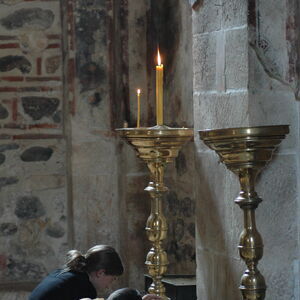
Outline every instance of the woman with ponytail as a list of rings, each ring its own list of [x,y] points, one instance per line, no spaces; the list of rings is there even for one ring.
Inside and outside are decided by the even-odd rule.
[[[113,247],[103,245],[97,245],[88,250],[85,256],[76,250],[69,251],[67,255],[67,262],[63,269],[58,269],[47,276],[33,291],[29,297],[29,300],[77,300],[83,298],[96,298],[98,292],[110,286],[111,283],[119,276],[123,274],[123,266],[120,257]]]

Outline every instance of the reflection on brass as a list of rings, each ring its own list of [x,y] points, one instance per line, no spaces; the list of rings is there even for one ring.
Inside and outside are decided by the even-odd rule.
[[[162,282],[162,278],[166,271],[168,263],[167,254],[163,248],[162,243],[166,238],[167,234],[167,222],[162,210],[162,201],[164,193],[169,189],[164,184],[164,172],[166,164],[173,161],[178,155],[178,153],[183,144],[190,140],[193,135],[193,130],[186,128],[171,128],[164,125],[147,128],[127,128],[117,129],[118,133],[131,145],[135,148],[138,157],[145,161],[150,171],[150,181],[145,190],[149,192],[151,197],[151,213],[147,221],[146,227],[146,231],[148,238],[152,244],[152,247],[147,255],[146,262],[149,274],[153,281],[147,292],[161,296],[164,299],[168,299],[165,295],[165,288]]]
[[[239,195],[235,201],[244,212],[244,228],[240,236],[240,241],[238,246],[241,258],[245,261],[247,268],[241,279],[240,289],[244,300],[260,300],[265,298],[266,286],[264,278],[257,268],[258,261],[263,257],[263,243],[262,238],[256,227],[255,216],[255,210],[262,200],[255,191],[255,181],[257,176],[263,168],[272,158],[272,153],[289,132],[289,125],[279,125],[277,126],[270,126],[239,128],[234,128],[211,130],[200,131],[200,136],[206,145],[217,152],[222,162],[233,172],[239,176],[241,190]]]

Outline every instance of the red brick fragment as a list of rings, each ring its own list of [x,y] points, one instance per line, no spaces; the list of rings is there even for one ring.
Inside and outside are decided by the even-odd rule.
[[[30,82],[35,81],[61,81],[61,78],[58,76],[54,77],[26,77],[26,81]]]
[[[47,37],[49,39],[59,39],[60,40],[61,39],[61,35],[57,34],[48,34]]]
[[[38,128],[49,128],[47,129],[54,128],[59,128],[59,125],[55,124],[33,124],[28,126],[29,129]]]
[[[40,75],[41,75],[42,59],[41,57],[38,57],[36,62],[37,68],[37,74]]]
[[[5,44],[0,44],[0,49],[12,49],[21,47],[19,45],[19,43],[9,43]]]
[[[24,81],[24,77],[20,76],[2,76],[4,77],[0,77],[0,79],[4,81],[17,82]]]
[[[63,135],[55,134],[22,134],[18,135],[15,135],[11,136],[13,140],[27,139],[31,139],[35,140],[40,139],[63,139],[64,137]],[[1,139],[1,135],[0,137]]]
[[[49,44],[46,49],[49,49],[60,48],[61,44],[60,46],[60,43],[56,43],[52,44]]]
[[[3,128],[12,129],[27,129],[27,126],[25,124],[9,123],[8,124],[4,124],[3,127]]]
[[[0,270],[5,270],[7,267],[7,256],[2,254],[0,256]]]
[[[61,87],[52,87],[43,86],[39,87],[0,87],[0,92],[47,92],[57,90],[61,90]]]
[[[0,40],[17,40],[17,37],[16,36],[4,35],[0,35]]]
[[[17,99],[13,99],[12,104],[12,117],[13,121],[17,121],[18,111],[18,101]]]

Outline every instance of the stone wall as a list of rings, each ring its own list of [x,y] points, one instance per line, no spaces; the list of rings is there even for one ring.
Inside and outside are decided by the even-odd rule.
[[[173,126],[192,126],[192,98],[191,41],[191,11],[187,3],[166,1],[158,6],[140,1],[100,1],[18,0],[13,1],[0,1],[0,162],[2,169],[0,180],[1,195],[0,210],[0,295],[1,299],[25,299],[26,293],[46,274],[54,268],[62,265],[67,249],[74,248],[85,251],[96,243],[111,244],[119,250],[125,263],[125,275],[115,286],[129,285],[143,290],[144,260],[150,246],[144,231],[146,220],[150,212],[149,196],[142,189],[147,185],[148,175],[145,165],[138,161],[133,150],[117,137],[114,128],[122,127],[125,120],[131,126],[135,126],[136,118],[135,89],[142,87],[142,125],[151,126],[155,124],[154,112],[155,108],[154,90],[155,60],[157,40],[153,40],[158,26],[164,23],[157,24],[157,10],[168,19],[168,26],[160,39],[165,41],[171,33],[177,37],[170,43],[162,42],[162,52],[167,58],[165,83],[167,100],[165,107],[167,124]],[[167,185],[171,188],[166,200],[166,214],[170,221],[170,240],[165,244],[170,254],[170,273],[195,273],[194,234],[194,198],[191,178],[192,162],[186,157],[193,156],[193,148],[190,143],[167,172]],[[180,79],[183,72],[186,76],[187,85]]]
[[[299,286],[299,212],[298,180],[299,174],[297,153],[299,149],[299,106],[298,102],[299,84],[299,23],[299,8],[296,1],[224,1],[220,0],[210,1],[192,1],[198,3],[193,12],[193,29],[194,87],[194,121],[196,130],[216,128],[284,124],[290,124],[290,134],[282,144],[273,161],[259,177],[257,191],[264,201],[257,209],[257,226],[264,239],[264,256],[258,266],[265,278],[268,287],[266,299],[300,299]],[[238,179],[219,163],[217,155],[203,145],[197,136],[196,140],[196,165],[198,181],[201,182],[196,191],[197,207],[196,212],[197,228],[196,232],[197,274],[198,297],[202,299],[240,299],[239,280],[246,267],[238,255],[237,247],[239,236],[243,226],[242,212],[233,201],[239,192]]]
[[[16,289],[29,288],[50,270],[50,266],[59,265],[62,260],[62,255],[68,247],[68,210],[66,201],[67,197],[66,154],[66,140],[64,136],[64,113],[65,115],[63,83],[62,32],[59,1],[37,2],[13,1],[0,1],[0,24],[1,28],[0,45],[0,82],[1,138],[0,142],[1,154],[1,215],[0,251],[1,261],[0,278],[2,287],[12,287]]]
[[[66,251],[72,247],[85,251],[96,243],[111,244],[120,250],[119,225],[118,158],[117,150],[118,144],[114,131],[119,112],[115,108],[115,98],[112,91],[120,87],[113,80],[116,53],[112,52],[114,45],[114,32],[113,15],[120,7],[114,7],[112,1],[52,1],[1,1],[0,18],[1,29],[0,48],[1,80],[0,84],[1,102],[1,164],[2,168],[1,187],[1,287],[3,291],[11,289],[29,290],[47,273],[64,262]],[[0,297],[23,297],[23,293],[14,295],[4,292]]]

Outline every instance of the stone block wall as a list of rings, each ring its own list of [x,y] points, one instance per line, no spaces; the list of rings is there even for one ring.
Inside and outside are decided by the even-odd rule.
[[[299,109],[298,98],[299,76],[299,27],[296,20],[299,13],[299,7],[296,1],[285,2],[279,1],[207,1],[203,0],[193,11],[193,30],[194,88],[194,114],[195,130],[218,128],[283,124],[290,124],[290,133],[277,152],[274,159],[258,179],[257,191],[264,201],[257,209],[257,226],[264,240],[264,256],[258,266],[265,278],[268,287],[266,299],[300,299],[299,288],[299,209],[298,183],[299,171],[297,154],[299,150]],[[238,179],[219,163],[217,155],[207,148],[197,137],[195,142],[196,148],[196,167],[198,179],[201,183],[196,191],[197,206],[196,211],[196,229],[197,283],[198,297],[202,299],[241,299],[238,289],[240,278],[245,269],[244,263],[239,257],[237,246],[243,223],[242,211],[233,201],[239,192]]]

